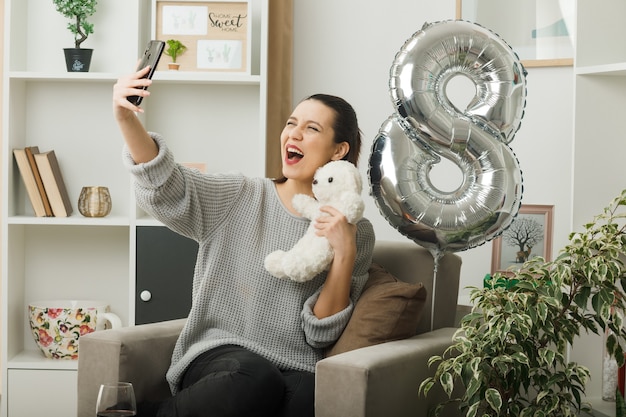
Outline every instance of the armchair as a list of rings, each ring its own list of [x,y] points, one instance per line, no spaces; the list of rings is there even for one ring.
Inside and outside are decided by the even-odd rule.
[[[434,260],[427,250],[411,242],[377,241],[374,252],[374,261],[404,282],[422,282],[427,289],[427,297],[415,337],[388,342],[351,351],[328,357],[318,362],[316,372],[316,417],[426,417],[428,408],[446,398],[443,391],[434,387],[426,398],[418,394],[418,387],[422,380],[434,372],[427,364],[429,357],[442,353],[450,344],[454,332],[461,260],[457,254],[446,254],[439,263],[435,290],[436,302],[432,310]],[[94,415],[97,392],[100,384],[109,381],[128,381],[133,383],[138,401],[162,399],[170,395],[165,376],[176,340],[185,320],[180,319],[113,330],[99,331],[81,337],[78,368],[78,417],[90,417]],[[448,417],[461,416],[459,411],[450,406],[442,416]],[[433,328],[431,332],[431,312],[434,312]]]

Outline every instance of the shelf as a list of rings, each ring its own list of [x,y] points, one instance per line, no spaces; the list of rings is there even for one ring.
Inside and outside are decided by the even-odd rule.
[[[126,326],[135,325],[136,301],[138,236],[147,231],[142,226],[160,226],[158,232],[171,233],[162,224],[137,206],[133,190],[133,180],[122,160],[123,138],[111,112],[112,88],[119,78],[131,72],[148,39],[153,39],[150,33],[156,2],[148,0],[108,0],[100,5],[92,20],[96,29],[85,47],[95,49],[90,72],[67,72],[62,49],[71,39],[66,29],[67,23],[50,2],[43,4],[38,0],[6,0],[4,38],[5,61],[2,164],[3,194],[2,297],[0,303],[2,352],[0,417],[25,417],[40,414],[59,416],[77,415],[76,389],[78,361],[46,358],[33,341],[25,308],[29,300],[54,299],[97,299],[105,301]],[[238,172],[257,177],[265,173],[267,84],[268,0],[253,1],[251,5],[250,71],[156,71],[148,100],[144,101],[140,120],[148,130],[162,134],[178,161],[204,164],[214,172]],[[68,217],[36,217],[12,153],[13,149],[38,145],[40,152],[55,150],[74,212]],[[77,204],[82,188],[88,184],[109,187],[113,204],[111,213],[102,219],[81,216]],[[32,402],[33,389],[45,392],[46,401]],[[153,291],[170,290],[165,284],[157,283]],[[192,289],[184,287],[181,293],[187,297]],[[156,243],[169,243],[169,236]],[[169,254],[173,248],[165,246],[164,251]],[[172,298],[168,296],[163,305],[170,303]]]
[[[78,366],[78,360],[58,359],[60,360],[46,358],[41,351],[29,350],[24,350],[9,360],[7,366],[8,369],[36,369],[59,370],[77,370]]]
[[[73,214],[68,217],[39,217],[24,215],[10,216],[8,219],[8,224],[21,225],[68,225],[91,226],[129,226],[130,222],[127,217],[117,216],[110,216],[99,218],[90,218],[84,217],[79,214]]]
[[[626,3],[622,0],[606,0],[600,3],[596,2],[578,0],[576,6],[577,12],[576,35],[576,65],[583,68],[601,66],[610,66],[614,63],[626,63],[626,51],[623,47],[621,42],[626,35],[626,27],[623,23],[623,18],[626,13]]]
[[[153,81],[163,81],[175,83],[212,84],[257,85],[261,82],[260,76],[241,73],[215,72],[196,72],[174,71],[156,71],[153,77]],[[41,72],[19,71],[11,71],[8,75],[10,79],[16,80],[57,82],[109,82],[116,81],[121,74],[105,72],[88,72],[82,73],[76,72],[72,73],[68,72]]]
[[[596,65],[592,66],[576,67],[575,72],[576,75],[598,75],[621,76],[626,76],[626,63],[613,63],[615,64]]]
[[[83,81],[90,82],[94,82],[98,81],[107,82],[116,80],[119,76],[119,74],[95,72],[75,72],[71,73],[67,72],[41,72],[19,71],[12,71],[7,75],[11,79],[17,79],[31,81],[49,81],[72,82],[78,82]]]
[[[572,229],[577,230],[605,206],[623,186],[623,161],[620,157],[626,151],[626,147],[621,139],[623,110],[626,105],[626,51],[619,41],[626,36],[626,27],[622,23],[626,8],[624,0],[606,0],[600,7],[597,2],[578,0],[576,4],[577,14],[576,33],[577,37],[574,69],[574,124],[572,174]],[[615,403],[602,400],[603,339],[601,335],[580,333],[569,351],[569,359],[588,368],[592,376],[585,387],[585,401],[591,403],[598,415],[615,416]]]
[[[136,226],[164,226],[161,222],[153,218],[147,217],[141,217],[143,218],[138,218],[136,221]]]
[[[156,71],[153,80],[158,81],[166,81],[176,83],[192,83],[196,84],[200,83],[215,84],[257,85],[259,85],[261,78],[257,75],[249,75],[244,73],[212,72],[196,72],[174,71]]]
[[[594,416],[599,417],[605,417],[615,416],[616,411],[615,408],[615,402],[611,402],[605,401],[600,398],[586,398],[586,401],[593,405],[592,406],[594,411]]]

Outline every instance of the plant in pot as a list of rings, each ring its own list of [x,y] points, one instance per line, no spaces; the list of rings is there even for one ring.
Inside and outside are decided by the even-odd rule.
[[[66,61],[67,71],[72,72],[86,72],[89,70],[93,49],[81,48],[81,45],[94,30],[94,25],[86,20],[96,12],[97,0],[53,0],[56,10],[71,21],[67,25],[68,30],[74,35],[74,48],[64,48]]]
[[[591,375],[589,369],[567,359],[568,345],[575,346],[577,335],[590,332],[605,336],[606,354],[614,358],[618,366],[623,365],[626,336],[623,321],[626,310],[626,270],[623,261],[626,250],[626,189],[580,232],[570,233],[569,242],[554,261],[548,262],[538,257],[526,262],[521,270],[495,276],[482,288],[472,288],[473,311],[464,317],[449,349],[441,356],[433,356],[428,363],[436,365],[435,376],[422,381],[419,390],[424,396],[437,383],[449,396],[447,403],[455,402],[466,417],[486,417],[575,416],[581,411],[592,411],[583,398],[586,384]],[[446,404],[440,404],[431,413],[437,416]],[[501,283],[516,280],[509,288]],[[452,391],[457,384],[464,388]],[[603,375],[593,375],[600,380]]]
[[[163,52],[172,58],[172,62],[167,65],[170,70],[179,70],[180,64],[176,62],[178,56],[184,53],[188,48],[178,40],[172,39],[166,41],[167,45],[167,49]]]

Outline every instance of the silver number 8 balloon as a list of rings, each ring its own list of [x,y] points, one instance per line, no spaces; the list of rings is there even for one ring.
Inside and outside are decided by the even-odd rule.
[[[526,71],[509,45],[493,32],[477,24],[460,20],[451,20],[434,23],[427,23],[407,41],[396,55],[390,71],[390,92],[396,111],[383,123],[373,144],[369,165],[369,176],[372,194],[381,213],[399,232],[425,247],[437,258],[445,251],[462,251],[482,244],[501,234],[511,223],[519,210],[522,194],[522,174],[516,157],[508,145],[519,128],[524,112],[526,96]],[[445,157],[458,166],[462,173],[461,183],[456,190],[444,192],[434,186],[430,178],[431,168]],[[446,95],[446,85],[454,76],[467,76],[475,85],[476,94],[465,110],[457,109]]]

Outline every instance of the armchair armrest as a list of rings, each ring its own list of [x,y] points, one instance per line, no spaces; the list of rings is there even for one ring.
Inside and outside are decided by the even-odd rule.
[[[165,375],[169,367],[174,346],[186,319],[181,319],[149,324],[141,325],[112,330],[97,331],[81,337],[79,343],[78,376],[78,417],[92,417],[95,412],[97,396],[100,384],[107,382],[125,381],[133,383],[137,401],[163,399],[170,395],[169,387],[165,379]]]
[[[389,342],[363,348],[326,358],[317,363],[315,401],[316,417],[383,417],[388,416],[405,417],[426,416],[429,408],[448,398],[440,387],[434,386],[426,398],[418,393],[419,386],[425,378],[434,374],[436,368],[428,369],[428,359],[434,355],[441,355],[451,344],[455,328],[443,328],[402,340]],[[442,416],[450,417],[462,415],[455,406],[448,406]]]

